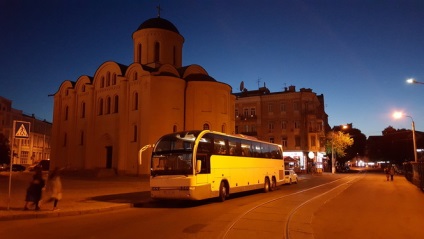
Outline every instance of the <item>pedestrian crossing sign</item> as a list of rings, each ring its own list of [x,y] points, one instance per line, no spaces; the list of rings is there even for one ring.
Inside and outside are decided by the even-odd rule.
[[[30,122],[20,121],[14,121],[15,125],[14,124],[15,134],[15,138],[29,138],[30,128]]]

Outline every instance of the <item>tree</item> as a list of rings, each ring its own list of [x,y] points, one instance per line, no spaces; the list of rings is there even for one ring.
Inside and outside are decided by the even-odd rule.
[[[365,155],[366,145],[366,136],[358,129],[354,128],[350,128],[344,131],[344,132],[348,133],[350,137],[354,140],[352,145],[347,147],[345,153],[346,151],[346,156],[339,158],[339,159],[344,162],[351,160],[357,157],[358,156],[362,157]]]
[[[0,133],[0,164],[8,164],[10,161],[10,151],[9,140],[4,135]]]
[[[335,158],[340,157],[344,157],[346,154],[345,149],[352,145],[353,145],[354,141],[350,136],[349,134],[339,131],[333,132],[335,131],[332,131],[327,134],[327,138],[328,140],[326,146],[326,151],[328,155],[332,155],[334,151],[334,154]]]

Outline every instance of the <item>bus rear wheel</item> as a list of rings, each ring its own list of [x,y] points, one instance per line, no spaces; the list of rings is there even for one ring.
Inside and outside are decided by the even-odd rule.
[[[277,184],[276,179],[274,176],[272,179],[270,190],[272,191],[276,190]]]
[[[265,193],[269,192],[270,188],[270,182],[268,176],[266,179],[265,177],[264,188],[263,190],[264,192]]]
[[[224,202],[228,196],[227,192],[227,188],[226,183],[222,181],[220,185],[219,194],[219,200],[222,202]]]

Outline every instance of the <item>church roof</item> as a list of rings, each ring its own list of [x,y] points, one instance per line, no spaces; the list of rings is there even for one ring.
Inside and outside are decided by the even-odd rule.
[[[172,31],[179,34],[179,32],[177,28],[176,28],[174,24],[167,20],[159,17],[155,18],[152,18],[147,20],[140,25],[137,30],[139,30],[151,28],[157,28]]]

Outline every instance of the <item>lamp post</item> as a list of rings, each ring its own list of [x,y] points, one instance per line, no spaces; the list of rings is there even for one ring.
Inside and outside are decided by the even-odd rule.
[[[332,152],[332,174],[335,174],[336,170],[335,165],[335,160],[334,155],[335,157],[334,150],[334,141],[332,138],[332,150],[331,148]],[[334,130],[332,132],[333,134],[333,138],[334,136]]]
[[[414,79],[414,78],[410,78],[406,80],[407,83],[412,84],[424,84],[424,82],[420,82]]]
[[[412,123],[411,124],[413,139],[413,143],[414,157],[414,161],[417,162],[418,162],[417,152],[416,141],[415,128],[415,124],[413,118],[411,116],[403,114],[402,112],[395,112],[393,115],[394,118],[398,119],[402,117],[406,117],[410,118]]]

